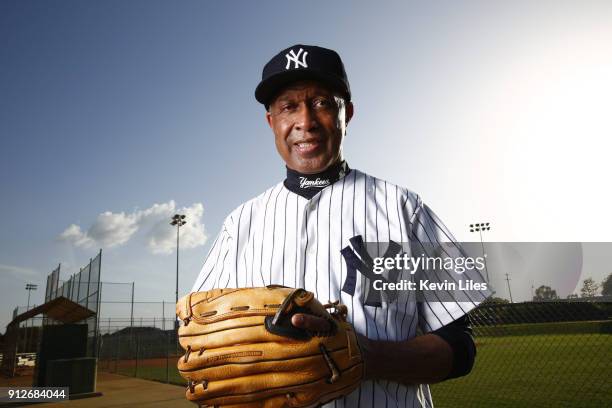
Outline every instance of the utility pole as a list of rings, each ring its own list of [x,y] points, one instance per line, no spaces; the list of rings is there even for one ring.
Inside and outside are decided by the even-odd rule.
[[[511,295],[510,281],[508,273],[505,274],[505,275],[510,298],[510,302],[513,303],[512,294]]]

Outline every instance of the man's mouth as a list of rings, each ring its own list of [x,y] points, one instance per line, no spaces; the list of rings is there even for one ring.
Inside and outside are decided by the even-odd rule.
[[[312,140],[308,140],[295,143],[294,145],[297,149],[297,151],[301,154],[306,154],[311,153],[317,150],[321,145],[322,144],[320,140],[314,139],[310,139]]]

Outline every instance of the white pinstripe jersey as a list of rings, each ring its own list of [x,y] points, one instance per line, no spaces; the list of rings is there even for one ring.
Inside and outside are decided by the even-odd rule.
[[[425,333],[435,330],[462,316],[478,303],[432,302],[417,303],[409,293],[394,303],[383,302],[381,307],[363,305],[362,288],[358,282],[354,296],[341,291],[348,271],[340,250],[348,245],[351,237],[361,235],[366,242],[408,242],[411,233],[421,243],[449,242],[455,240],[442,223],[415,193],[353,169],[346,176],[323,189],[310,200],[288,190],[281,182],[257,197],[241,205],[227,217],[220,232],[210,250],[192,291],[202,291],[214,288],[262,286],[272,284],[280,284],[292,287],[302,287],[313,292],[322,302],[339,299],[348,306],[350,320],[358,332],[376,340],[400,341],[415,337],[418,329]],[[364,381],[360,387],[347,397],[325,405],[325,407],[433,407],[428,385],[408,386],[386,381]]]

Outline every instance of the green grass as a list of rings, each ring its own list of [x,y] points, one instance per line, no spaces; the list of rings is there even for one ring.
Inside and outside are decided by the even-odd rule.
[[[565,407],[604,407],[612,401],[612,336],[604,334],[560,334],[556,335],[539,335],[477,338],[478,354],[475,367],[470,375],[431,386],[436,408],[453,407]]]
[[[578,322],[556,322],[544,323],[522,324],[513,324],[493,326],[476,326],[474,329],[476,337],[501,336],[519,336],[549,334],[571,334],[612,333],[612,321],[580,321]]]
[[[181,377],[176,366],[171,363],[167,373],[166,367],[138,367],[137,377],[150,380],[165,382],[168,377],[170,383],[180,385],[185,385],[186,381]],[[134,376],[136,370],[133,368],[121,368],[116,371],[119,374],[130,376]]]

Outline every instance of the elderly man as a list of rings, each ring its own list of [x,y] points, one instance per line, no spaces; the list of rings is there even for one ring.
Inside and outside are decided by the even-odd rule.
[[[323,301],[338,299],[348,307],[348,318],[358,334],[365,364],[365,375],[360,387],[349,395],[325,405],[336,407],[428,407],[433,405],[427,384],[468,374],[474,362],[475,349],[466,315],[479,301],[460,302],[440,301],[408,295],[393,302],[381,298],[372,300],[367,296],[366,281],[356,279],[353,252],[362,242],[417,242],[422,252],[443,242],[454,241],[442,223],[415,193],[349,167],[342,154],[342,145],[347,126],[354,114],[349,84],[341,57],[334,51],[316,46],[295,45],[278,53],[264,67],[261,81],[255,91],[255,98],[266,107],[265,117],[274,134],[276,149],[286,164],[286,179],[232,211],[227,218],[207,257],[193,288],[194,292],[218,288],[263,286],[273,284],[306,288]],[[328,324],[325,320],[305,314],[296,314],[291,321],[295,327],[324,332]]]

